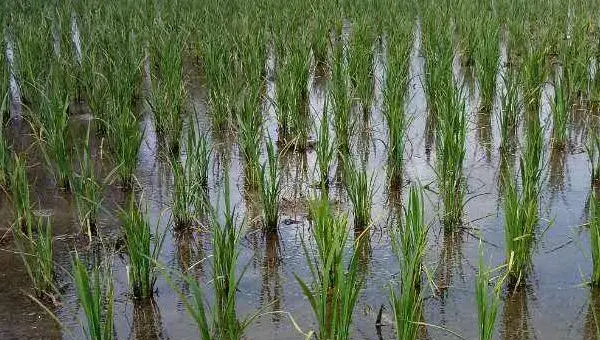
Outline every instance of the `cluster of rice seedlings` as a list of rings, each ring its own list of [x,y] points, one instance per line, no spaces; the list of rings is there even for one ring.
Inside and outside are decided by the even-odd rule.
[[[157,45],[154,50],[157,69],[152,82],[151,104],[154,115],[155,128],[158,135],[164,140],[168,154],[173,155],[177,155],[180,150],[180,138],[183,127],[183,114],[185,110],[185,91],[183,73],[183,44],[184,38],[182,33],[177,32],[173,32],[166,28],[163,28],[156,33],[160,36],[155,40]]]
[[[373,71],[373,48],[375,41],[375,36],[372,28],[367,18],[360,18],[353,24],[349,44],[349,61],[348,68],[349,76],[355,90],[355,95],[360,101],[363,114],[363,118],[366,122],[370,117],[370,113],[373,96],[373,80],[374,76]]]
[[[481,111],[485,113],[491,112],[493,107],[496,90],[496,78],[500,56],[500,38],[500,26],[496,21],[496,17],[492,12],[488,12],[481,20],[480,28],[478,31],[479,35],[477,39],[476,48],[474,52],[475,65],[477,70],[481,92]]]
[[[352,254],[348,263],[344,263],[345,246],[348,238],[347,220],[346,216],[334,216],[329,206],[329,202],[324,196],[310,201],[310,211],[312,219],[312,226],[311,231],[316,247],[316,255],[311,254],[304,242],[306,259],[311,271],[312,284],[308,284],[302,279],[294,274],[304,294],[308,299],[317,322],[318,329],[316,333],[318,339],[350,339],[350,329],[354,308],[355,308],[359,293],[363,285],[363,278],[359,274],[356,254]]]
[[[519,87],[517,75],[517,70],[513,67],[509,67],[504,76],[504,81],[505,89],[501,97],[501,113],[499,125],[500,125],[500,145],[501,153],[505,156],[508,154],[512,153],[515,145],[514,140],[516,136],[518,125],[518,118],[521,107],[519,96]]]
[[[404,210],[404,222],[400,227],[392,228],[391,237],[393,251],[400,264],[400,271],[398,283],[390,288],[390,301],[393,309],[396,332],[396,339],[401,340],[418,338],[423,309],[422,301],[423,297],[421,289],[423,258],[427,242],[428,228],[424,220],[424,206],[422,189],[416,185],[412,185],[409,191],[408,202]]]
[[[260,148],[262,132],[260,122],[259,124],[260,115],[251,112],[247,114],[239,115],[238,120],[238,129],[241,152],[245,163],[244,166],[245,183],[250,190],[259,187],[261,178],[260,163]]]
[[[27,177],[25,160],[15,154],[14,158],[10,180],[10,188],[11,198],[15,216],[15,222],[16,226],[26,230],[30,229],[33,223],[33,217],[32,206],[30,201],[29,182]]]
[[[278,123],[279,135],[283,140],[294,145],[294,148],[301,151],[306,149],[307,145],[311,119],[308,108],[308,84],[310,64],[309,55],[309,48],[307,40],[305,36],[296,36],[284,42],[280,43],[276,49],[277,56],[276,77],[277,105],[276,111]],[[285,34],[280,38],[285,39]]]
[[[533,119],[538,119],[540,110],[541,90],[546,77],[546,66],[545,51],[540,47],[530,45],[526,49],[523,54],[519,73],[522,80],[524,105],[526,114],[526,121]]]
[[[351,114],[352,98],[350,91],[348,72],[348,67],[346,57],[346,46],[341,36],[339,36],[333,47],[333,59],[332,74],[330,84],[330,91],[329,95],[331,99],[333,115],[333,123],[337,146],[339,151],[343,155],[348,155],[350,151],[351,136],[354,129],[354,118]],[[341,27],[338,27],[338,31],[341,31]]]
[[[71,156],[68,138],[69,134],[69,117],[68,113],[69,103],[69,96],[59,77],[57,68],[52,69],[43,94],[44,98],[41,109],[37,117],[37,125],[39,129],[39,136],[42,142],[42,150],[46,161],[51,172],[54,176],[58,186],[64,189],[69,189],[70,185],[71,169]]]
[[[33,109],[39,107],[40,104],[38,84],[43,84],[45,78],[48,74],[47,61],[53,60],[51,45],[50,24],[48,16],[44,11],[35,10],[31,12],[32,18],[28,19],[22,14],[16,15],[13,20],[13,29],[5,31],[11,42],[10,46],[16,49],[11,52],[16,56],[15,60],[18,65],[13,65],[17,77],[23,102]],[[31,19],[36,20],[34,25],[28,23]]]
[[[363,229],[369,227],[371,220],[371,210],[373,202],[373,198],[375,191],[375,178],[373,175],[369,176],[365,168],[358,169],[352,164],[347,164],[350,165],[345,168],[345,177],[346,190],[349,198],[352,203],[354,211],[354,225],[356,229]]]
[[[452,71],[453,61],[453,50],[451,30],[443,29],[439,26],[439,21],[434,19],[434,15],[429,15],[423,18],[422,31],[422,46],[425,57],[425,73],[424,77],[425,93],[429,112],[435,117],[439,114],[445,111],[438,107],[440,103],[439,97],[448,97],[450,94],[442,95],[437,92],[440,91],[448,92],[453,85],[453,75]],[[442,19],[447,20],[443,15]]]
[[[90,94],[94,101],[98,101],[97,106],[97,111],[93,111],[102,121],[101,127],[105,130],[112,160],[116,167],[116,173],[119,180],[124,189],[132,189],[135,169],[137,168],[138,155],[144,132],[140,128],[138,119],[135,113],[134,101],[141,76],[141,65],[142,61],[141,54],[136,47],[137,41],[131,39],[123,41],[122,46],[129,46],[124,52],[116,52],[110,61],[108,72],[113,73],[120,73],[119,77],[109,78],[108,89],[104,95],[103,89],[97,90],[101,93]],[[109,103],[102,102],[105,98]]]
[[[498,309],[501,300],[502,284],[503,280],[501,279],[497,280],[496,285],[491,283],[494,269],[490,268],[484,263],[483,254],[483,249],[480,243],[480,249],[478,270],[475,283],[475,294],[478,316],[479,340],[491,340],[494,333]]]
[[[466,148],[465,143],[467,126],[466,121],[465,105],[460,92],[451,84],[449,88],[440,89],[435,107],[440,110],[437,115],[436,157],[435,169],[438,181],[439,193],[442,199],[444,209],[442,219],[443,223],[446,228],[452,229],[461,223],[466,187],[466,181],[463,174],[463,163],[465,158]]]
[[[187,298],[182,292],[178,291],[183,304],[196,323],[202,339],[241,339],[244,332],[255,316],[251,316],[239,321],[236,312],[236,295],[241,276],[237,276],[237,264],[239,256],[240,241],[243,234],[242,226],[237,226],[235,210],[232,210],[231,205],[228,179],[224,185],[224,197],[225,207],[221,217],[218,208],[212,211],[211,217],[212,231],[211,241],[213,252],[213,261],[212,268],[214,303],[210,309],[205,306],[205,293],[195,277],[186,275],[184,277],[191,295],[191,299]],[[211,318],[207,317],[208,311],[212,312]]]
[[[54,274],[53,251],[53,246],[52,242],[53,238],[51,221],[50,217],[40,217],[37,222],[35,232],[32,225],[28,224],[25,231],[21,228],[15,228],[14,231],[16,247],[18,249],[37,297],[41,297],[54,293]]]
[[[511,284],[517,285],[522,282],[531,267],[532,249],[534,241],[535,233],[537,210],[537,201],[533,202],[525,196],[524,191],[519,195],[516,185],[514,181],[510,179],[504,179],[504,196],[503,201],[505,232],[506,261],[510,264],[508,267],[508,272]]]
[[[187,141],[185,147],[185,160],[181,160],[172,156],[170,162],[173,173],[174,186],[173,191],[172,207],[176,228],[184,228],[193,224],[197,217],[207,211],[207,200],[208,178],[209,165],[211,152],[208,142],[204,136],[198,134],[193,122],[188,125]]]
[[[567,140],[567,129],[569,121],[570,106],[568,93],[566,93],[567,89],[563,84],[564,80],[561,76],[555,73],[554,78],[554,100],[552,104],[552,119],[553,123],[552,130],[552,146],[556,149],[561,149],[564,147]]]
[[[387,75],[384,93],[385,117],[387,122],[388,132],[388,176],[392,187],[399,187],[402,183],[402,175],[404,160],[404,155],[405,143],[404,136],[407,124],[407,119],[405,116],[405,98],[408,85],[408,70],[410,50],[412,41],[412,34],[406,34],[405,30],[399,29],[395,29],[387,34],[387,65],[386,69]]]
[[[260,173],[260,200],[262,211],[263,226],[268,231],[276,231],[277,229],[279,217],[279,206],[281,187],[281,177],[279,173],[279,156],[272,141],[270,140],[266,143],[267,157],[267,161],[261,166]]]
[[[78,301],[84,311],[85,321],[83,328],[85,337],[90,340],[110,340],[114,339],[114,322],[113,318],[114,302],[114,289],[111,270],[110,266],[94,266],[88,270],[85,265],[76,253],[73,259],[73,278]]]
[[[329,105],[326,97],[318,131],[316,131],[317,138],[315,146],[316,159],[320,177],[319,184],[320,188],[324,194],[328,194],[328,190],[330,185],[330,181],[329,176],[335,153],[335,144],[330,133],[329,124]]]
[[[128,268],[128,280],[134,297],[140,299],[151,298],[154,292],[154,286],[156,279],[156,265],[161,248],[163,243],[164,237],[156,234],[152,235],[148,218],[134,198],[131,196],[129,206],[121,215],[122,227],[125,237],[125,243],[129,259]]]
[[[98,179],[91,153],[89,142],[90,134],[90,128],[88,125],[87,137],[81,149],[80,154],[78,150],[78,172],[74,171],[72,182],[76,205],[79,223],[81,227],[87,235],[90,241],[93,234],[97,232],[97,217],[101,207],[104,193],[104,184]]]
[[[235,81],[231,71],[233,68],[227,55],[229,54],[231,49],[228,45],[230,39],[227,35],[223,37],[207,32],[207,34],[201,37],[202,42],[201,53],[203,64],[203,69],[206,79],[208,91],[208,101],[211,120],[213,130],[224,132],[229,130],[233,124],[232,119],[232,107],[231,98],[236,94],[231,90]]]

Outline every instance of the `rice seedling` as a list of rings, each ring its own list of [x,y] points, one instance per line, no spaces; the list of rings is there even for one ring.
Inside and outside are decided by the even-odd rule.
[[[322,192],[326,195],[328,194],[328,189],[330,184],[329,180],[329,176],[335,153],[335,143],[332,139],[329,127],[329,102],[327,98],[325,98],[324,106],[318,129],[316,132],[317,138],[315,149],[317,165],[319,172],[320,180],[319,185]]]
[[[351,114],[352,98],[348,81],[348,67],[346,59],[346,47],[340,36],[333,49],[333,61],[330,93],[333,115],[333,123],[336,140],[336,144],[339,152],[343,155],[348,155],[350,151],[350,141],[354,128],[354,120]]]
[[[490,284],[492,284],[492,275],[495,270],[490,268],[484,263],[483,254],[483,249],[480,243],[478,272],[477,272],[475,284],[475,294],[478,316],[479,340],[491,340],[494,333],[498,309],[501,299],[502,284],[503,280],[498,280],[490,289]]]
[[[185,147],[185,160],[180,160],[179,157],[171,156],[170,163],[173,174],[174,185],[173,190],[172,208],[176,227],[181,228],[188,227],[193,224],[197,217],[201,214],[207,212],[207,202],[206,191],[208,187],[208,174],[211,151],[207,141],[205,137],[198,134],[193,122],[188,125],[187,141]]]
[[[33,217],[32,206],[30,201],[29,182],[27,177],[25,161],[19,156],[15,154],[13,162],[10,180],[10,188],[11,198],[15,216],[16,225],[21,227],[22,229],[26,230],[30,229],[33,223]]]
[[[212,232],[211,241],[213,252],[212,268],[214,303],[211,309],[205,305],[205,293],[195,277],[188,275],[183,275],[190,292],[191,300],[183,293],[177,289],[176,290],[181,299],[183,304],[196,323],[202,339],[241,339],[245,330],[257,315],[252,315],[242,320],[238,320],[236,309],[236,296],[239,283],[244,273],[237,275],[237,265],[239,257],[240,240],[243,234],[243,225],[237,225],[235,210],[232,210],[227,170],[226,171],[224,189],[224,211],[220,211],[218,206],[211,210],[211,218]],[[211,313],[211,319],[206,315]]]
[[[154,114],[155,129],[160,137],[164,139],[167,152],[171,155],[175,155],[179,153],[180,149],[180,138],[183,127],[183,114],[185,110],[185,91],[183,73],[183,65],[182,54],[184,35],[178,32],[172,32],[164,28],[157,33],[160,35],[156,41],[157,45],[155,49],[157,68],[157,74],[153,77],[151,99],[150,103]]]
[[[356,96],[360,101],[362,108],[363,118],[366,122],[369,118],[373,96],[373,81],[374,77],[373,70],[373,46],[375,39],[373,30],[366,18],[358,18],[352,27],[352,31],[349,44],[349,58],[348,71],[350,79],[355,89]]]
[[[596,287],[600,285],[600,201],[594,189],[592,192],[589,207],[589,229],[590,245],[592,257],[592,272],[590,282],[592,286]]]
[[[452,86],[439,90],[436,107],[439,111],[437,119],[437,130],[436,139],[437,155],[435,167],[440,195],[442,199],[444,209],[442,219],[445,228],[451,229],[460,224],[462,216],[466,186],[466,182],[463,176],[463,166],[466,150],[465,143],[467,127],[466,123],[465,104],[459,91]]]
[[[73,258],[73,278],[78,301],[83,310],[86,321],[83,326],[83,330],[86,338],[92,340],[110,340],[114,339],[114,322],[113,318],[114,302],[114,288],[110,266],[95,266],[88,270],[76,252]]]
[[[552,119],[553,123],[552,130],[552,144],[553,148],[558,149],[564,148],[567,138],[567,129],[569,121],[570,107],[567,90],[563,83],[564,79],[555,73],[554,78],[554,100],[552,104]]]
[[[481,29],[477,31],[481,34],[476,40],[476,48],[474,52],[475,65],[479,79],[482,101],[481,99],[481,112],[491,112],[493,107],[496,90],[496,78],[500,57],[499,42],[500,44],[500,26],[496,21],[496,16],[491,12],[487,12],[483,17],[479,25]]]
[[[261,177],[260,162],[260,148],[262,132],[261,127],[258,121],[259,117],[256,113],[251,113],[238,116],[238,124],[241,153],[242,153],[245,164],[244,170],[245,178],[245,182],[249,189],[255,189],[260,186]]]
[[[530,197],[525,195],[525,189],[519,194],[514,180],[508,179],[504,179],[504,196],[503,200],[506,252],[506,262],[511,265],[508,266],[509,283],[516,286],[522,283],[528,272],[531,267],[532,249],[535,236],[535,229],[537,222],[537,200],[533,201]]]
[[[545,51],[539,47],[533,46],[528,46],[522,58],[522,62],[519,73],[522,79],[524,103],[526,114],[526,120],[527,122],[532,119],[538,119],[540,107],[541,93],[542,85],[546,77]]]
[[[212,125],[214,131],[227,132],[233,124],[232,119],[232,105],[231,98],[236,94],[233,91],[234,85],[232,85],[235,81],[231,71],[233,68],[230,62],[230,59],[226,57],[230,52],[230,36],[220,37],[209,32],[202,37],[202,49],[201,53],[203,62],[203,68],[207,82],[208,94],[208,101]]]
[[[366,169],[358,169],[352,164],[348,164],[349,161],[344,161],[348,165],[345,168],[345,174],[346,190],[349,198],[352,203],[354,210],[354,224],[355,228],[361,229],[369,227],[371,220],[371,210],[373,202],[373,197],[375,193],[375,177],[367,175]]]
[[[130,200],[129,207],[121,213],[122,228],[125,236],[125,243],[129,257],[128,272],[128,280],[134,297],[140,299],[151,298],[154,292],[154,285],[156,281],[156,265],[164,239],[164,232],[162,236],[156,232],[153,236],[150,229],[150,224],[146,215],[141,209],[140,205],[136,203],[133,194]]]
[[[513,67],[509,67],[504,75],[504,81],[505,89],[501,96],[501,113],[499,125],[500,125],[500,145],[501,151],[504,155],[512,153],[514,147],[514,143],[513,141],[516,135],[518,126],[518,115],[521,110],[521,106],[519,98],[519,87],[517,75],[517,70]]]
[[[90,134],[90,127],[88,124],[87,137],[80,151],[78,151],[78,172],[74,170],[74,175],[72,180],[78,219],[81,227],[87,235],[91,242],[92,237],[97,231],[97,217],[101,207],[104,193],[104,186],[102,182],[98,180],[91,153],[89,144]]]
[[[310,132],[310,116],[308,110],[308,90],[309,68],[310,65],[308,44],[305,36],[296,36],[292,40],[281,44],[277,50],[277,67],[276,74],[277,106],[276,113],[279,126],[279,135],[287,142],[293,144],[297,150],[305,150],[307,145],[308,135]]]
[[[69,101],[67,92],[58,75],[59,71],[53,68],[50,77],[47,81],[46,88],[42,95],[44,99],[41,110],[36,119],[39,132],[39,137],[42,142],[42,149],[45,160],[59,187],[68,190],[70,186],[71,168],[71,155],[68,138],[69,134],[69,120],[68,113]]]
[[[267,161],[261,166],[260,173],[261,177],[260,178],[260,200],[262,211],[263,226],[268,231],[273,232],[277,230],[279,218],[279,210],[281,187],[281,177],[279,173],[279,157],[275,149],[274,143],[270,140],[266,143],[267,157]]]
[[[424,206],[422,189],[416,185],[412,185],[409,191],[408,202],[404,210],[404,223],[399,227],[391,229],[392,249],[400,264],[400,276],[399,283],[391,287],[389,294],[394,316],[394,322],[396,329],[396,340],[417,339],[419,331],[423,308],[422,304],[423,296],[421,292],[421,286],[423,266],[422,262],[427,242],[428,228],[424,221]]]
[[[312,219],[312,226],[311,231],[316,247],[316,256],[313,256],[307,245],[303,242],[307,262],[311,272],[312,284],[308,284],[301,278],[294,274],[304,294],[309,301],[313,312],[317,320],[318,329],[316,333],[318,339],[349,339],[353,313],[359,294],[364,282],[358,271],[358,261],[356,255],[352,254],[347,265],[343,262],[345,247],[348,237],[347,216],[333,216],[328,200],[324,196],[310,201],[310,211]]]
[[[26,269],[27,273],[31,280],[33,288],[37,297],[42,297],[51,295],[54,291],[54,281],[53,242],[52,226],[50,217],[40,217],[37,222],[35,232],[32,225],[28,224],[26,230],[19,228],[14,228],[15,243]]]
[[[387,74],[386,85],[384,91],[384,102],[385,108],[384,112],[388,129],[388,176],[392,187],[397,187],[401,185],[402,181],[402,174],[404,162],[405,136],[404,136],[407,125],[407,119],[405,116],[405,98],[408,85],[408,70],[410,51],[412,40],[412,34],[406,34],[404,29],[396,29],[388,33],[387,48],[387,65],[386,70]]]

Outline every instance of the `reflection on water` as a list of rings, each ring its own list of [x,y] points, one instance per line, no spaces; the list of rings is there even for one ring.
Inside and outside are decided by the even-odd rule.
[[[161,317],[158,305],[157,305],[153,299],[146,299],[142,300],[134,300],[133,309],[132,333],[133,333],[132,339],[139,340],[152,340],[167,339],[163,333]]]
[[[263,234],[264,240],[264,255],[262,259],[261,276],[260,303],[262,307],[268,306],[268,310],[274,312],[283,311],[282,307],[284,304],[283,298],[282,269],[282,253],[280,236],[278,232],[268,232]],[[281,313],[270,313],[272,322],[277,326],[281,321]]]
[[[503,318],[501,322],[502,326],[501,331],[504,340],[518,340],[537,339],[530,324],[530,314],[528,304],[528,287],[523,287],[513,291],[509,292],[505,299],[503,309]]]

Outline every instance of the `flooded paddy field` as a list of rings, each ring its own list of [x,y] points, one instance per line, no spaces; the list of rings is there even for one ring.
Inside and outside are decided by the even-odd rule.
[[[593,339],[598,337],[600,261],[598,199],[600,135],[598,124],[597,22],[591,20],[598,8],[592,4],[521,4],[505,1],[490,7],[471,1],[419,1],[411,6],[378,1],[372,3],[319,1],[313,5],[233,1],[230,5],[156,2],[147,9],[123,0],[96,7],[89,1],[52,7],[35,4],[3,8],[4,37],[0,89],[4,95],[0,182],[0,339],[197,339],[205,329],[210,339]],[[93,291],[96,278],[101,296],[97,324],[91,323],[83,293]],[[49,221],[52,274],[45,277],[43,265],[44,233]],[[209,324],[204,326],[190,312],[200,300]],[[77,269],[85,269],[91,284],[83,288]],[[482,314],[497,311],[490,324],[481,325]],[[143,268],[148,268],[149,289],[142,289]],[[483,289],[491,304],[482,307],[479,291]],[[391,305],[409,303],[409,315]],[[481,21],[469,21],[474,13],[483,13]],[[95,336],[92,325],[108,331]],[[509,226],[523,234],[511,237]],[[297,29],[287,24],[297,19]]]

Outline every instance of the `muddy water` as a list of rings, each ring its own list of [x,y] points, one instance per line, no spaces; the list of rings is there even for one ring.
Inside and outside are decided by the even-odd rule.
[[[27,151],[32,195],[38,213],[53,215],[58,281],[63,293],[59,305],[50,307],[64,326],[62,331],[26,294],[29,282],[19,256],[14,254],[7,228],[12,215],[8,198],[2,196],[0,210],[3,239],[0,255],[0,339],[38,339],[81,338],[81,315],[67,272],[70,268],[70,251],[76,247],[87,259],[100,258],[102,253],[110,253],[116,289],[115,322],[118,339],[198,339],[195,327],[175,293],[162,276],[157,283],[158,294],[151,303],[134,302],[127,293],[126,256],[122,249],[110,247],[119,237],[119,224],[114,213],[126,197],[116,185],[107,187],[100,223],[105,242],[88,246],[79,231],[71,194],[56,190],[37,149],[26,124],[14,120],[11,139],[17,150]],[[206,91],[198,71],[191,63],[187,71],[190,108],[198,116],[198,126],[207,133],[214,147],[209,194],[213,202],[223,200],[219,189],[228,182],[240,222],[244,219],[249,225],[241,250],[239,269],[247,268],[238,291],[238,314],[243,317],[262,307],[265,313],[250,326],[246,336],[251,339],[300,339],[301,335],[294,327],[289,316],[305,331],[316,327],[308,304],[292,274],[308,279],[309,272],[302,252],[301,240],[308,235],[306,201],[308,189],[317,177],[314,152],[287,154],[280,161],[285,178],[279,234],[264,235],[254,222],[257,215],[255,199],[244,191],[243,164],[236,145],[230,139],[210,134],[206,103]],[[593,314],[600,306],[600,295],[581,285],[590,272],[587,234],[581,226],[585,221],[590,176],[584,148],[585,113],[575,113],[568,148],[560,153],[547,152],[540,212],[540,239],[534,255],[534,270],[526,288],[513,295],[505,294],[498,318],[496,339],[591,339],[595,337]],[[483,239],[485,252],[491,263],[498,266],[504,262],[504,236],[502,211],[498,194],[499,142],[497,97],[495,111],[487,115],[478,112],[479,91],[476,79],[468,81],[457,57],[455,76],[457,83],[465,83],[469,122],[465,171],[468,181],[468,202],[465,209],[465,226],[460,233],[445,233],[437,220],[438,202],[433,183],[426,192],[427,219],[431,224],[429,243],[425,264],[436,289],[426,291],[424,322],[433,325],[423,332],[426,339],[455,339],[449,330],[467,339],[477,338],[477,319],[473,285],[478,256],[479,234]],[[378,48],[373,65],[375,72],[375,94],[370,122],[358,124],[353,149],[357,161],[363,162],[377,180],[369,247],[361,252],[361,267],[367,278],[356,309],[352,332],[355,339],[389,339],[394,337],[389,306],[383,312],[384,326],[378,331],[374,324],[380,305],[387,305],[390,281],[398,271],[398,265],[390,250],[387,229],[403,199],[403,192],[388,192],[385,172],[387,131],[382,112],[382,89],[385,83],[385,41]],[[410,66],[411,78],[407,107],[412,122],[407,132],[405,181],[431,184],[434,180],[434,127],[428,114],[422,82],[425,62],[419,52],[420,40],[416,35]],[[136,175],[143,189],[139,194],[146,203],[152,224],[164,231],[168,226],[172,179],[168,167],[161,158],[150,114],[143,112],[142,128],[145,132]],[[208,229],[201,229],[179,233],[168,230],[160,260],[168,270],[186,269],[204,283],[211,279],[210,259],[202,261],[211,253]],[[324,104],[326,77],[312,76],[310,86],[310,111],[318,122]],[[266,64],[269,82],[266,87],[265,114],[268,134],[275,138],[274,107],[270,104],[277,94],[272,80],[273,57]],[[549,84],[543,91],[541,117],[548,128],[552,88]],[[81,133],[90,122],[86,115],[73,115],[71,123],[74,133]],[[95,140],[96,159],[106,174],[112,168],[99,148],[101,141]],[[350,211],[351,206],[341,188],[333,188],[332,193],[341,206]],[[185,292],[185,285],[175,278],[172,284]],[[224,178],[224,168],[230,168],[229,181]]]

